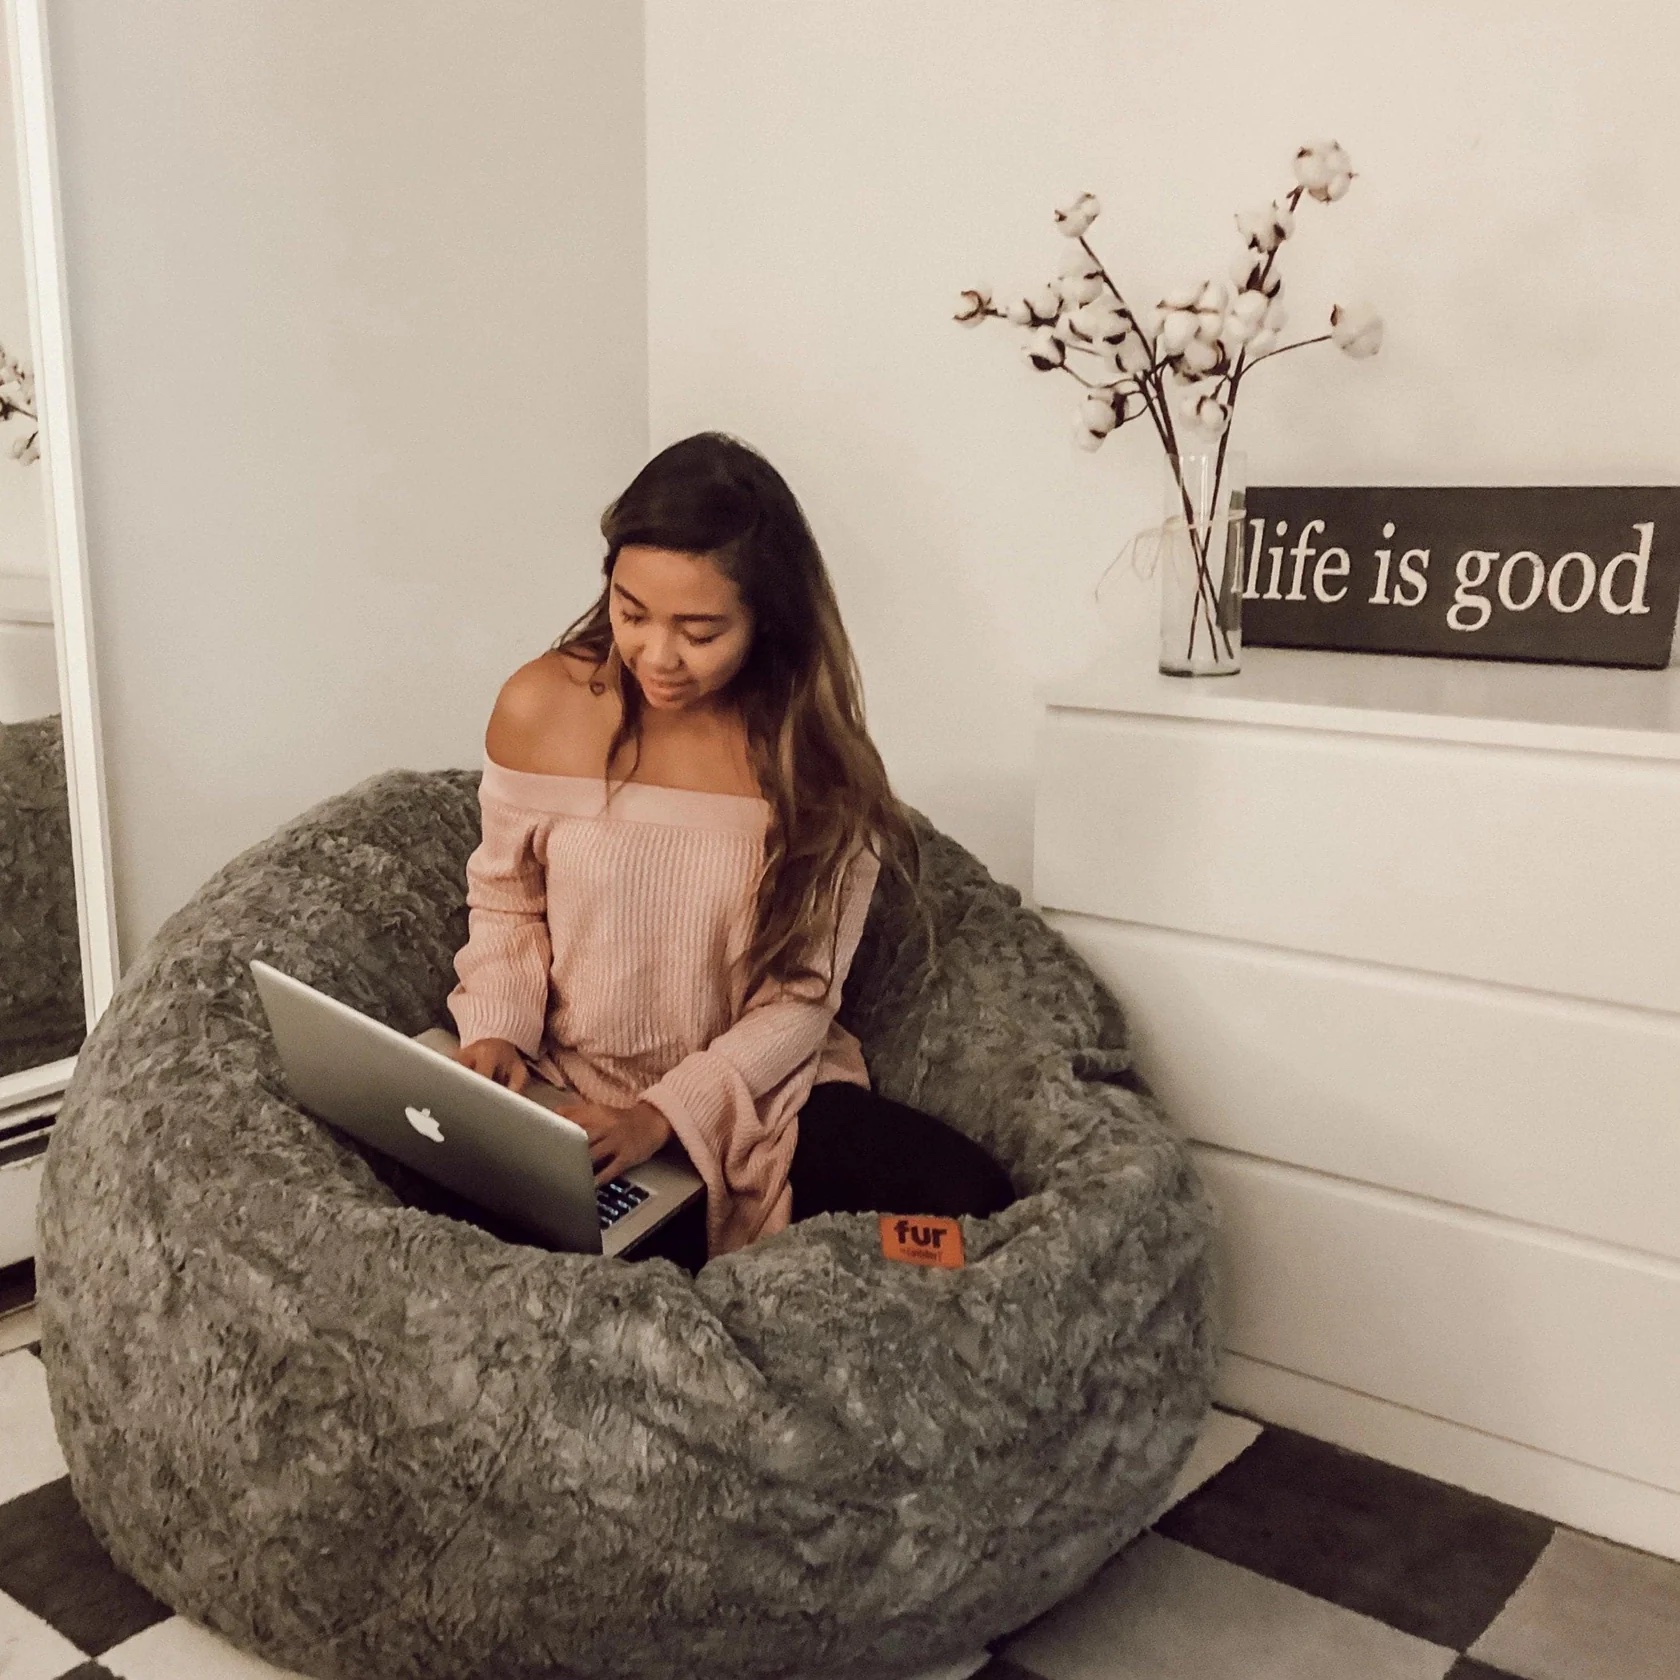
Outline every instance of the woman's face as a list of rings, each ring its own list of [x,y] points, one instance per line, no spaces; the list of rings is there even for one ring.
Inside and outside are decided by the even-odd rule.
[[[705,556],[647,546],[627,545],[619,551],[610,583],[610,617],[620,659],[641,685],[650,711],[674,714],[707,711],[744,663],[751,645],[752,623],[734,584]]]

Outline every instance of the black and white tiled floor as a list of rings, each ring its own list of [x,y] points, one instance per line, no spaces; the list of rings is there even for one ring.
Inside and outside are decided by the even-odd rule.
[[[1285,1430],[1216,1409],[1163,1514],[1078,1593],[992,1648],[915,1680],[1520,1680],[1680,1680],[1680,1565],[1573,1531],[1548,1520]],[[53,1430],[32,1309],[8,1306],[0,1289],[0,1680],[271,1680],[282,1672],[168,1610],[110,1565],[75,1507]]]

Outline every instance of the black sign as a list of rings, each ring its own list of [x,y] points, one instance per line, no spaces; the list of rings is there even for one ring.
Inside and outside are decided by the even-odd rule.
[[[1247,493],[1243,547],[1245,561],[1242,630],[1244,644],[1658,668],[1669,665],[1680,595],[1680,487],[1347,487],[1251,486]]]

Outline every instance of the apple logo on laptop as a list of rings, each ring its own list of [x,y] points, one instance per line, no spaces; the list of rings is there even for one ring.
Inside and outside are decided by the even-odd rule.
[[[427,1108],[417,1109],[411,1106],[405,1106],[405,1116],[413,1129],[433,1142],[443,1142],[443,1135],[440,1125]]]

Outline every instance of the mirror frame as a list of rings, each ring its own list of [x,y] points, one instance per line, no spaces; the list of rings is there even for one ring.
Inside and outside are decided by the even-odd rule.
[[[47,0],[5,0],[11,83],[16,123],[21,217],[42,467],[65,760],[87,1023],[90,1031],[114,992],[118,971],[114,893],[85,541],[85,522],[74,398],[51,80],[46,27]],[[74,1071],[75,1055],[0,1077],[0,1123],[23,1118],[22,1107],[50,1112]]]

